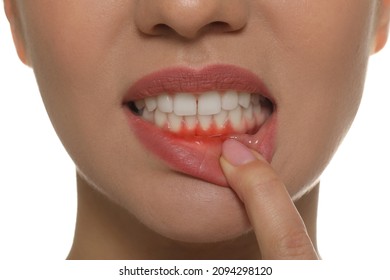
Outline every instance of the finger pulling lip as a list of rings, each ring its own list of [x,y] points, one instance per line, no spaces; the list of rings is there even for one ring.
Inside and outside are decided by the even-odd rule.
[[[134,134],[144,146],[149,151],[165,162],[170,168],[178,172],[221,186],[228,186],[227,182],[219,163],[219,159],[221,155],[223,141],[230,137],[237,140],[260,153],[270,162],[274,152],[274,141],[276,129],[276,108],[274,100],[261,80],[254,74],[246,69],[229,65],[214,65],[198,70],[180,67],[163,70],[145,76],[132,85],[123,100],[123,107],[126,114],[130,128]],[[261,126],[253,133],[233,133],[216,137],[199,136],[185,137],[162,129],[147,121],[130,110],[128,103],[134,101],[153,96],[157,96],[163,93],[174,94],[181,92],[185,92],[197,95],[209,91],[224,91],[226,90],[245,91],[265,97],[272,103],[272,110],[269,116]]]

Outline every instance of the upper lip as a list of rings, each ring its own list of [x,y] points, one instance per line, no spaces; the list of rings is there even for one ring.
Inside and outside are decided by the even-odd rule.
[[[196,69],[185,67],[178,67],[165,69],[146,75],[134,83],[126,93],[124,99],[125,104],[129,102],[164,93],[173,94],[183,92],[197,94],[214,90],[218,91],[231,90],[260,94],[274,103],[273,99],[266,87],[259,77],[250,71],[243,68],[231,65],[213,65],[200,69]]]

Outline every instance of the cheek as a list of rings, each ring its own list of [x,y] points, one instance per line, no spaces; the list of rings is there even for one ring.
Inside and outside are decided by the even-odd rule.
[[[274,70],[276,79],[273,85],[276,91],[280,91],[282,96],[279,105],[279,116],[280,126],[278,132],[277,148],[273,164],[285,181],[292,196],[298,197],[316,183],[320,175],[330,160],[349,128],[357,111],[361,98],[370,47],[372,24],[367,2],[362,1],[362,5],[348,14],[325,20],[325,16],[312,19],[306,18],[305,24],[298,31],[291,29],[287,32],[279,33],[281,42],[274,58],[275,64],[283,67],[276,66]],[[328,8],[326,15],[333,15]],[[346,7],[340,4],[340,12]],[[286,26],[290,26],[295,22],[291,22]]]
[[[121,1],[114,2],[104,1],[98,3],[89,0],[83,1],[77,1],[71,5],[65,1],[51,1],[37,0],[35,3],[28,2],[24,5],[26,26],[26,34],[33,67],[44,103],[53,125],[70,154],[75,157],[90,158],[91,162],[96,153],[88,154],[89,148],[94,146],[99,147],[104,140],[114,146],[118,140],[126,136],[119,133],[123,118],[120,110],[122,89],[120,83],[114,82],[121,77],[118,73],[129,73],[120,68],[109,67],[118,62],[120,55],[117,50],[118,46],[115,39],[119,40],[120,36],[119,23],[123,21],[125,12],[117,7]],[[101,152],[109,155],[109,148],[104,148]]]
[[[317,91],[318,95],[322,93],[327,96],[326,101],[320,98],[306,99],[306,101],[294,103],[300,109],[288,109],[280,114],[280,123],[277,147],[273,163],[286,184],[291,195],[296,199],[316,184],[321,174],[330,161],[347,132],[356,114],[360,98],[360,93],[361,89],[357,89],[353,93],[339,92],[340,96],[329,95],[325,92]]]

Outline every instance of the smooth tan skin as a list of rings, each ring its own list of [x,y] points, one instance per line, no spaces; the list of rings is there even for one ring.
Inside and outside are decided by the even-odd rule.
[[[78,186],[78,214],[74,243],[68,259],[307,259],[317,258],[315,235],[319,177],[346,133],[356,113],[362,93],[367,62],[370,54],[381,49],[386,42],[389,18],[390,1],[354,0],[303,1],[233,0],[128,0],[106,1],[82,0],[55,1],[45,0],[5,0],[5,9],[12,28],[15,44],[21,60],[34,69],[46,109],[61,140],[77,166]],[[167,67],[184,66],[199,68],[215,63],[234,64],[251,70],[265,82],[277,102],[278,120],[275,154],[270,165],[257,155],[245,164],[231,164],[228,159],[229,148],[225,148],[221,163],[231,188],[223,188],[175,172],[144,147],[131,133],[121,107],[123,95],[129,86],[144,75]]]

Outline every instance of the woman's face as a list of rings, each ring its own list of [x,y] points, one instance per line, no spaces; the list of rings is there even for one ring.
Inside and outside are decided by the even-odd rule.
[[[72,0],[66,1],[30,0],[16,2],[16,39],[21,55],[34,70],[44,102],[55,129],[83,178],[154,231],[167,237],[183,241],[208,242],[234,238],[251,230],[245,210],[234,192],[228,187],[218,164],[222,140],[233,137],[265,155],[285,183],[294,200],[313,187],[351,124],[360,102],[367,61],[375,35],[377,0],[330,0],[324,1],[210,0],[120,0],[114,1]]]

